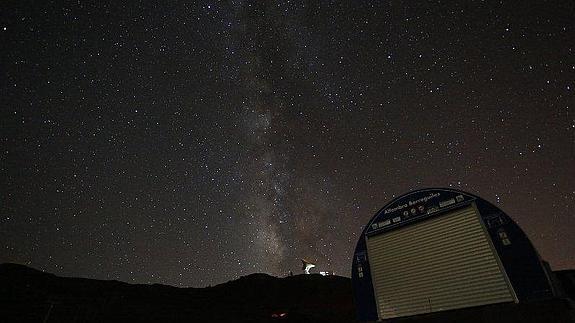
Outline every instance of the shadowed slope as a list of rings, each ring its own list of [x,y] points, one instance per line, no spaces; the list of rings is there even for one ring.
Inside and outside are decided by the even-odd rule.
[[[146,322],[159,321],[178,322],[203,321],[207,322],[224,321],[264,322],[269,320],[324,322],[351,322],[355,314],[352,305],[350,279],[334,276],[325,277],[318,275],[301,275],[283,278],[278,278],[263,274],[254,274],[213,287],[203,288],[179,288],[161,285],[133,285],[121,282],[59,277],[16,264],[2,264],[0,268],[0,300],[5,304],[0,311],[1,321],[41,322],[48,316],[48,322],[72,322],[131,321]]]
[[[0,322],[85,322],[277,322],[351,322],[355,321],[350,279],[338,276],[300,275],[278,278],[263,274],[253,274],[212,287],[202,288],[179,288],[157,284],[151,285],[135,285],[122,282],[60,277],[24,266],[12,264],[0,264]],[[471,322],[575,322],[572,302],[575,290],[575,270],[556,271],[558,283],[570,298],[550,300],[545,302],[516,304],[501,304],[429,314],[391,320],[392,322]]]

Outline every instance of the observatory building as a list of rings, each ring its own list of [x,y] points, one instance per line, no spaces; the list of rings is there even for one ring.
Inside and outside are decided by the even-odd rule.
[[[449,189],[426,189],[408,193],[393,200],[374,215],[361,234],[355,250],[352,267],[352,280],[354,297],[359,321],[373,321],[498,303],[534,301],[553,297],[553,290],[547,268],[525,234],[513,220],[497,207],[482,199],[465,192]]]

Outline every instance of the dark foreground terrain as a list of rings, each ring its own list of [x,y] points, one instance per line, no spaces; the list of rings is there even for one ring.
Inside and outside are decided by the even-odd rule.
[[[60,277],[23,266],[12,264],[0,264],[0,322],[239,322],[287,322],[351,322],[355,314],[352,300],[350,279],[338,276],[300,275],[282,278],[278,278],[263,274],[254,274],[213,287],[203,288],[179,288],[162,285],[135,285],[114,281],[105,281],[77,278]]]
[[[10,264],[0,264],[0,322],[275,322],[353,322],[355,315],[351,293],[351,284],[349,278],[334,276],[306,275],[278,278],[263,274],[254,274],[213,287],[203,288],[178,288],[161,285],[133,285],[121,282],[59,277],[20,265]],[[391,322],[544,322],[548,323],[575,322],[572,300],[575,294],[575,271],[561,271],[556,273],[558,283],[564,291],[564,298],[529,304],[501,304],[463,310],[428,314],[410,318],[397,319]]]

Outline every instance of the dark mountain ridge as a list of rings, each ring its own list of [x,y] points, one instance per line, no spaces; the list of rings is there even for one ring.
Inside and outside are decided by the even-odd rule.
[[[80,278],[61,277],[16,264],[0,264],[0,322],[185,322],[351,322],[355,321],[350,279],[338,276],[298,275],[281,278],[273,277],[266,274],[253,274],[212,287],[200,288],[180,288],[157,284],[148,285]],[[573,311],[573,300],[575,296],[575,269],[555,272],[556,283],[563,298],[538,303],[522,304],[498,304],[446,312],[440,312],[393,320],[389,322],[575,322]]]
[[[265,274],[253,274],[212,287],[202,288],[179,288],[157,284],[150,285],[132,284],[115,281],[104,281],[81,278],[60,277],[24,266],[13,264],[0,264],[0,301],[9,306],[3,306],[0,310],[0,321],[29,322],[97,322],[123,321],[154,322],[160,321],[169,322],[203,322],[226,321],[258,322],[273,321],[346,322],[353,321],[355,315],[352,303],[350,279],[337,276],[299,275],[282,278],[273,277]]]

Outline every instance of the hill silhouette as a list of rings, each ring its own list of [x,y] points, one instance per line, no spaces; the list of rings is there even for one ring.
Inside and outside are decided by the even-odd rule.
[[[60,277],[24,266],[13,264],[0,264],[0,301],[7,306],[0,307],[0,322],[79,322],[266,322],[270,321],[317,322],[348,322],[353,321],[355,314],[352,300],[350,279],[338,276],[298,275],[282,278],[278,278],[263,274],[252,274],[233,281],[207,288],[179,288],[157,284],[149,285],[137,285],[114,281],[106,281],[78,278]]]
[[[61,277],[16,264],[0,264],[0,322],[355,322],[355,313],[351,292],[351,282],[349,278],[336,276],[298,275],[282,278],[273,277],[265,274],[253,274],[212,287],[200,288],[179,288],[158,284],[146,285],[78,278]],[[575,322],[572,301],[575,297],[575,270],[556,271],[557,284],[563,292],[563,298],[536,303],[510,304],[499,304],[467,309],[426,314],[413,317],[394,319],[389,322],[554,322]]]

